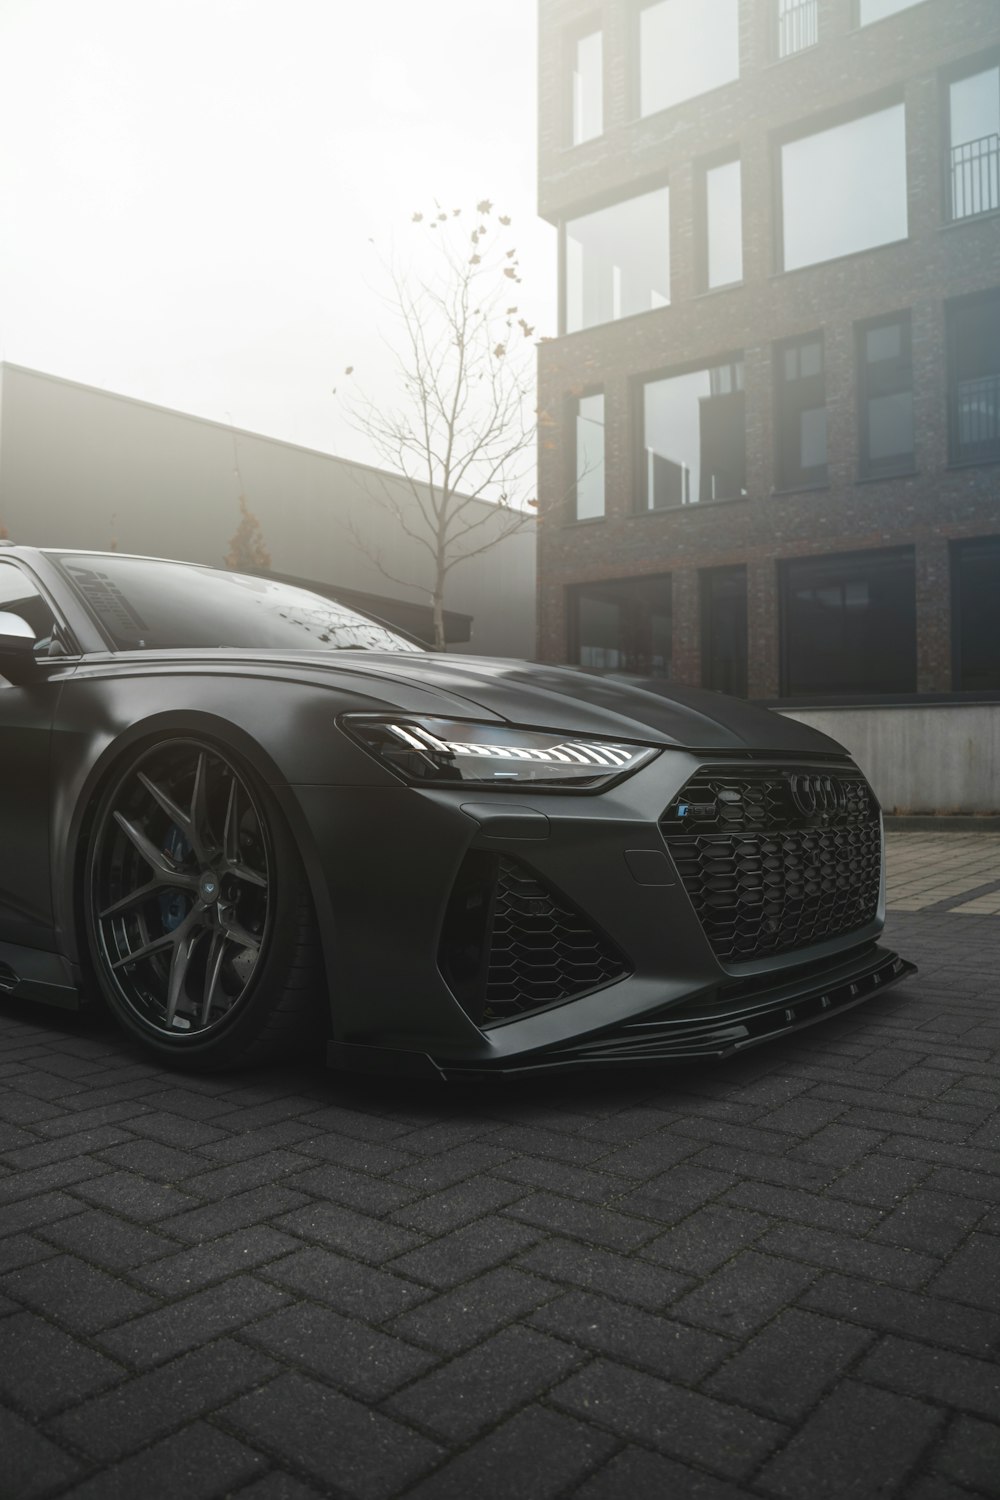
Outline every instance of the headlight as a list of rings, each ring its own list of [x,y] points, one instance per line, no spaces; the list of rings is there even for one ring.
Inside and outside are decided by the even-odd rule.
[[[394,716],[345,715],[340,722],[358,743],[406,781],[437,784],[516,785],[530,783],[540,787],[600,788],[639,769],[659,753],[656,749],[617,741],[564,738],[557,733],[523,729],[509,725]]]

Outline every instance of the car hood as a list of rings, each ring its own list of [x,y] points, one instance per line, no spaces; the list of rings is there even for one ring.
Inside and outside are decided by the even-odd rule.
[[[677,686],[662,679],[602,675],[581,669],[502,659],[427,652],[388,653],[353,650],[302,652],[224,648],[218,649],[142,651],[90,657],[81,670],[86,675],[111,671],[176,672],[190,669],[280,676],[345,690],[366,701],[372,712],[394,711],[425,716],[496,719],[573,735],[633,740],[705,751],[763,751],[787,755],[802,754],[843,756],[847,753],[836,741],[795,720],[722,694]]]
[[[702,750],[758,749],[785,753],[846,754],[837,742],[806,725],[739,699],[703,690],[683,688],[662,679],[601,675],[584,670],[518,661],[430,653],[426,656],[382,658],[387,675],[433,688],[516,723],[576,733],[644,740]]]

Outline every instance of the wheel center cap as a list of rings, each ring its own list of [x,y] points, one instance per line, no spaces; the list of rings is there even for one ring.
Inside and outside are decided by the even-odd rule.
[[[199,893],[201,900],[207,904],[213,904],[219,897],[219,879],[213,871],[205,871],[201,876],[199,883]]]

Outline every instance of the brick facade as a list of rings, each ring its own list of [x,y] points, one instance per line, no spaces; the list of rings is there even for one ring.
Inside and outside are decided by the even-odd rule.
[[[779,694],[778,562],[787,558],[907,545],[916,551],[917,691],[948,692],[952,687],[949,541],[1000,533],[1000,466],[949,466],[945,303],[952,298],[1000,287],[1000,215],[993,213],[948,223],[944,183],[948,69],[1000,49],[1000,7],[995,0],[928,0],[862,29],[855,25],[854,0],[819,0],[819,43],[779,62],[771,61],[772,0],[740,0],[740,79],[646,118],[637,118],[630,98],[635,0],[540,0],[540,212],[555,224],[667,180],[671,197],[671,306],[558,337],[540,350],[539,565],[539,657],[565,661],[569,649],[567,587],[584,582],[670,573],[673,605],[673,677],[691,685],[701,681],[699,571],[737,563],[747,567],[749,695],[769,699]],[[777,271],[775,142],[785,130],[821,128],[840,111],[888,97],[905,100],[909,234],[900,242],[788,272]],[[636,423],[643,377],[742,351],[745,371],[746,499],[637,513],[639,443]],[[888,479],[860,479],[854,324],[903,309],[911,314],[916,473]],[[829,483],[820,489],[781,494],[776,488],[773,359],[774,342],[818,330],[824,332]],[[714,292],[697,291],[696,163],[737,144],[742,159],[743,281]],[[573,149],[565,144],[566,39],[583,23],[602,27],[604,48],[604,134]],[[571,399],[598,384],[605,392],[606,514],[600,521],[573,521]]]

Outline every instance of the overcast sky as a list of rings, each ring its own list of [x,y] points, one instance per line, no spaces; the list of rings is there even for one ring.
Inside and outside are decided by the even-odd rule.
[[[449,208],[487,196],[514,218],[523,279],[519,302],[540,333],[555,333],[555,235],[535,218],[536,0],[223,0],[0,0],[0,358],[349,457],[372,457],[345,425],[331,391],[349,363],[375,392],[386,387],[389,363],[380,345],[372,245],[403,244],[411,212],[438,198]]]

